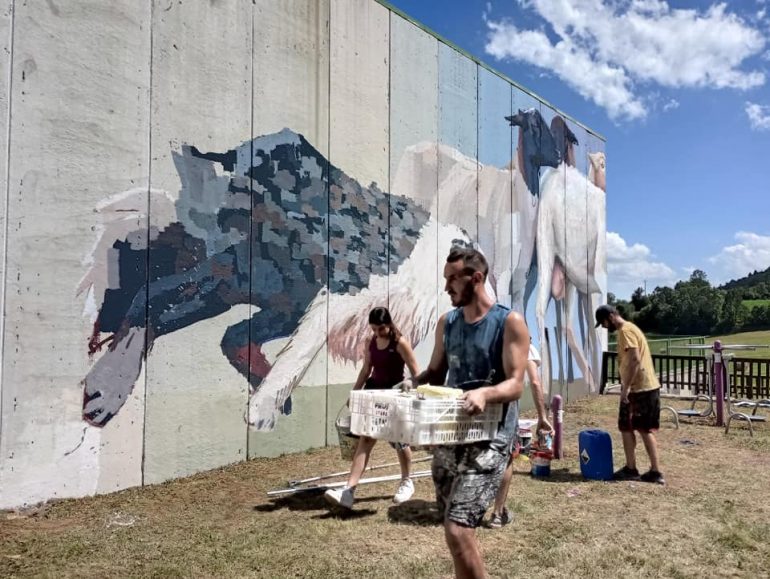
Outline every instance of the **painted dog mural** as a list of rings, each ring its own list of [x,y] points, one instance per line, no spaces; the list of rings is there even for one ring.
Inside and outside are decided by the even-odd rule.
[[[77,290],[87,295],[86,309],[94,324],[88,352],[100,355],[84,379],[83,419],[101,427],[120,411],[141,372],[143,361],[158,338],[223,313],[241,303],[256,307],[254,315],[226,328],[219,347],[232,366],[249,381],[251,393],[247,421],[259,430],[271,430],[279,414],[291,412],[291,392],[325,343],[335,360],[360,361],[367,328],[360,313],[388,301],[396,322],[415,345],[433,331],[438,314],[435,272],[420,265],[447,253],[454,243],[472,243],[458,214],[437,215],[435,202],[420,198],[419,180],[435,178],[435,164],[422,163],[419,146],[408,149],[400,164],[411,168],[398,190],[414,191],[414,199],[385,193],[375,183],[365,187],[329,161],[302,136],[288,129],[258,137],[224,153],[204,153],[190,145],[173,154],[182,187],[176,200],[164,191],[151,190],[152,212],[147,220],[147,190],[117,194],[96,207],[103,221],[88,271]],[[440,153],[454,161],[443,190],[442,206],[452,208],[451,197],[463,198],[465,187],[479,188],[479,199],[499,200],[513,180],[513,211],[519,215],[518,259],[511,261],[510,232],[496,207],[479,207],[479,230],[495,232],[481,248],[490,258],[491,294],[507,293],[512,286],[494,281],[510,280],[519,299],[534,276],[535,237],[541,166],[558,166],[563,155],[540,113],[532,108],[506,120],[519,127],[518,167],[503,169],[481,167],[476,183],[476,162],[441,144]],[[281,338],[289,338],[272,364],[262,352],[263,344]],[[474,179],[460,179],[462,172],[474,172]]]
[[[248,378],[254,394],[263,390],[263,380],[273,369],[260,350],[263,343],[296,334],[302,320],[317,309],[319,296],[364,296],[379,302],[387,296],[387,275],[395,276],[420,243],[434,245],[440,240],[470,242],[466,234],[454,226],[439,228],[424,209],[406,198],[387,196],[374,185],[365,188],[330,163],[301,136],[288,130],[262,137],[223,154],[202,152],[186,146],[175,159],[183,187],[175,207],[178,219],[159,229],[129,231],[108,248],[112,261],[95,259],[79,290],[88,290],[96,314],[89,352],[108,346],[84,380],[84,419],[95,425],[104,425],[121,409],[139,374],[144,354],[159,337],[224,312],[238,304],[249,303],[261,309],[249,319],[227,328],[220,349],[236,369]],[[266,416],[249,418],[259,427],[270,428],[274,422],[274,410],[282,410],[293,385],[286,385],[272,397],[275,407]],[[158,196],[161,214],[168,214],[163,194]],[[99,285],[99,268],[108,267],[100,275],[113,281]],[[215,191],[214,199],[202,200],[204,190]],[[131,196],[126,195],[102,208],[113,207]],[[144,272],[145,255],[149,256],[149,275]],[[112,334],[100,342],[101,332]]]

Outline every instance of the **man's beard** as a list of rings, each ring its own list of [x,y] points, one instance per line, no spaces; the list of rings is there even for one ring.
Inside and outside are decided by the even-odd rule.
[[[472,302],[474,293],[474,287],[472,283],[467,283],[463,288],[459,294],[454,304],[457,307],[463,307],[468,305]]]
[[[607,320],[607,328],[610,333],[615,332],[617,329],[617,325],[610,320]]]

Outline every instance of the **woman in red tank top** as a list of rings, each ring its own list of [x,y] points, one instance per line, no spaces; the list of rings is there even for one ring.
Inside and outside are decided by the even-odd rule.
[[[353,389],[389,389],[404,379],[404,370],[407,366],[412,376],[417,376],[419,369],[411,345],[395,326],[387,308],[377,306],[369,314],[369,324],[374,334],[366,350],[364,362]],[[355,488],[366,467],[376,440],[368,437],[361,437],[353,457],[350,474],[345,488],[327,490],[324,497],[331,503],[349,508],[353,505]],[[396,504],[408,500],[414,492],[414,487],[410,477],[411,465],[411,448],[405,444],[392,445],[397,451],[402,478],[393,500]]]

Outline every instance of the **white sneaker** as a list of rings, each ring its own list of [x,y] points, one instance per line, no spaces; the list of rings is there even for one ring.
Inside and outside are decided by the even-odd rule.
[[[402,479],[397,490],[396,494],[394,495],[393,502],[397,504],[403,503],[408,500],[413,496],[414,492],[414,485],[411,479]]]
[[[348,509],[352,508],[354,501],[354,489],[345,487],[347,488],[328,489],[324,494],[324,498],[328,503]]]

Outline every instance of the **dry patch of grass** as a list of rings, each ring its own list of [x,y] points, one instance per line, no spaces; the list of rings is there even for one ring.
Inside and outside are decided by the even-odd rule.
[[[61,501],[23,517],[0,513],[0,577],[54,576],[59,577],[447,577],[453,573],[428,478],[416,481],[416,498],[398,507],[391,503],[395,482],[360,487],[354,511],[346,515],[329,511],[320,494],[301,494],[270,501],[265,491],[285,486],[286,480],[345,470],[337,449],[330,448],[271,459],[261,459],[177,481],[88,499]],[[614,426],[617,397],[609,396],[569,404],[565,416],[565,459],[554,463],[551,479],[531,479],[525,462],[518,463],[508,503],[515,514],[515,522],[501,530],[478,530],[490,574],[494,577],[747,577],[766,576],[770,565],[770,427],[760,424],[751,439],[743,423],[734,424],[728,437],[706,419],[683,425],[677,431],[667,422],[659,434],[663,467],[669,485],[665,488],[637,482],[609,483],[583,481],[578,472],[577,432],[588,427],[604,428],[612,434],[616,467],[622,464],[622,447]],[[395,461],[395,453],[383,443],[374,449],[373,465]],[[647,469],[646,457],[640,446],[640,468]],[[423,462],[415,470],[428,468]]]

